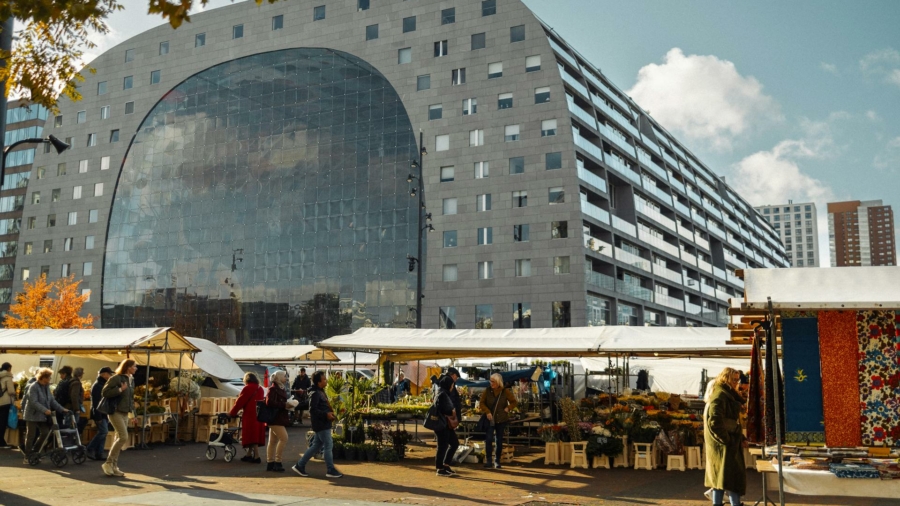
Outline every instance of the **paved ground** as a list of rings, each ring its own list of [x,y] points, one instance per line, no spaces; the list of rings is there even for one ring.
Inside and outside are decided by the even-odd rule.
[[[70,464],[59,470],[47,461],[36,467],[23,466],[19,452],[0,449],[0,504],[13,506],[60,505],[145,505],[149,506],[276,505],[368,506],[373,504],[394,503],[425,505],[438,504],[530,505],[535,504],[599,504],[612,506],[661,505],[699,506],[709,504],[703,497],[702,472],[635,471],[630,469],[596,470],[575,470],[560,466],[543,467],[539,453],[523,455],[502,470],[487,470],[475,465],[461,467],[457,477],[443,478],[433,475],[433,446],[413,446],[404,462],[390,464],[337,461],[338,467],[347,476],[338,480],[324,480],[324,464],[315,461],[306,468],[312,477],[302,478],[290,472],[279,474],[265,472],[265,464],[247,464],[237,460],[226,464],[220,455],[215,461],[207,461],[204,455],[205,445],[190,444],[180,447],[159,446],[149,451],[127,450],[121,457],[120,466],[128,474],[123,480],[103,476],[98,463],[89,461],[83,465]],[[900,500],[879,500],[788,496],[788,504],[874,506],[900,506]],[[291,429],[286,459],[293,461],[305,446],[302,429]],[[748,506],[761,495],[759,474],[749,473]]]

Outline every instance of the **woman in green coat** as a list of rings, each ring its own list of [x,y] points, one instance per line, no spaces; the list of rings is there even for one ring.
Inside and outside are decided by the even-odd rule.
[[[706,463],[705,486],[712,488],[712,501],[715,506],[722,506],[726,494],[732,506],[741,506],[740,497],[746,493],[746,473],[743,449],[746,445],[739,419],[743,400],[737,389],[740,379],[740,372],[730,368],[725,368],[716,379],[711,396],[704,413],[704,440],[706,448]]]

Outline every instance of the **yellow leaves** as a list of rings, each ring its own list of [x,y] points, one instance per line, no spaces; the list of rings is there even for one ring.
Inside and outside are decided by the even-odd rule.
[[[79,295],[78,288],[80,281],[74,281],[74,275],[58,279],[51,283],[47,282],[46,275],[44,273],[32,283],[25,281],[24,292],[16,294],[16,303],[12,305],[3,322],[4,327],[12,329],[34,329],[51,328],[56,329],[93,328],[94,317],[89,314],[83,317],[79,314],[88,295]]]
[[[798,381],[798,382],[802,382],[806,380],[808,377],[805,373],[802,368],[798,368],[794,377],[794,379]]]

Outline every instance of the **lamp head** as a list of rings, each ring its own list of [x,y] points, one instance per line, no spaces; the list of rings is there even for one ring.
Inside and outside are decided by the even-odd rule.
[[[423,155],[423,156],[428,154],[427,150],[425,146],[422,146],[420,150],[421,155]]]
[[[410,164],[410,167],[414,169],[418,168],[419,166],[418,162],[414,160],[412,160]]]
[[[45,142],[49,142],[54,147],[58,154],[60,154],[64,151],[68,149],[70,145],[62,141],[53,135],[49,135]]]
[[[409,174],[407,178],[407,182],[410,183],[414,180],[415,176],[414,176],[411,174]]]
[[[415,188],[413,188],[410,192],[410,196],[413,197],[415,197],[417,194],[417,192]]]
[[[427,231],[430,232],[434,232],[435,230],[433,226],[434,225],[429,224],[427,227]]]

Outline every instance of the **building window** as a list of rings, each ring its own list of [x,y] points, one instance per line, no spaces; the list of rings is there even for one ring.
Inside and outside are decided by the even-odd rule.
[[[87,137],[87,147],[92,147],[97,145],[97,135],[94,133],[89,133]]]
[[[278,16],[273,16],[272,21],[272,31],[284,29],[283,28],[283,15],[276,15]]]
[[[513,191],[512,194],[512,199],[513,207],[519,208],[523,207],[527,207],[527,191]]]
[[[27,241],[24,245],[24,255],[31,255],[33,252],[33,243]]]
[[[504,129],[504,142],[514,142],[519,141],[520,131],[520,125],[507,125]]]
[[[503,93],[498,95],[498,109],[505,109],[513,107],[513,93]]]
[[[484,131],[480,129],[470,131],[470,146],[482,146],[484,143]]]
[[[25,281],[29,279],[30,277],[30,269],[28,268],[22,268],[22,281]]]
[[[50,266],[48,265],[44,265],[40,267],[40,274],[44,276],[49,276]]]
[[[125,52],[125,63],[130,62],[134,60],[135,53],[135,49],[127,49]]]
[[[439,152],[441,151],[445,151],[449,150],[450,143],[449,140],[449,134],[439,135],[435,137],[435,150]]]
[[[531,259],[516,259],[515,262],[515,277],[529,277],[532,275],[531,266]]]
[[[86,160],[80,160],[79,163],[79,173],[87,173],[89,169],[89,160],[85,159]]]
[[[73,199],[80,199],[82,196],[82,186],[75,186],[73,189]]]
[[[127,90],[132,88],[133,86],[133,76],[125,76],[123,79],[123,90]]]
[[[455,264],[449,264],[443,265],[442,274],[442,280],[445,282],[453,282],[458,280],[458,266]]]
[[[83,265],[83,275],[86,276],[92,275],[92,262],[85,262]]]
[[[67,263],[63,263],[61,267],[61,277],[68,277],[71,272],[71,264]]]
[[[95,183],[94,188],[94,197],[98,197],[103,195],[104,183],[100,182],[101,183]]]
[[[555,275],[570,274],[570,256],[560,256],[558,257],[554,257],[553,263]]]
[[[77,212],[68,212],[68,216],[67,223],[69,225],[76,225],[77,223]]]
[[[96,223],[98,220],[98,210],[90,210],[89,213],[89,223]]]
[[[434,42],[434,57],[442,57],[448,55],[448,43],[447,39],[442,41],[438,41]]]
[[[513,321],[513,328],[531,328],[531,312],[530,303],[512,303]]]
[[[27,220],[27,225],[26,229],[30,230],[36,228],[36,217],[29,217]]]
[[[453,248],[457,247],[457,231],[454,230],[450,231],[443,231],[443,248]]]
[[[492,324],[493,316],[493,309],[492,305],[476,305],[476,316],[475,329],[490,329],[494,326]]]
[[[109,141],[110,143],[114,143],[119,141],[119,129],[115,129],[110,131],[110,137]]]
[[[482,0],[482,16],[488,16],[496,14],[496,0]]]
[[[503,66],[502,62],[495,62],[488,65],[488,79],[492,79],[502,77],[503,71]]]
[[[407,64],[411,62],[411,48],[403,48],[398,50],[398,64]]]
[[[491,210],[491,194],[476,195],[476,212],[482,212]]]
[[[430,89],[430,75],[422,75],[417,77],[417,91],[421,91]]]
[[[378,24],[375,24],[366,26],[365,32],[366,40],[373,40],[378,39],[379,35],[379,28]]]
[[[45,167],[38,167],[36,171],[36,178],[39,179],[44,179],[46,171]]]
[[[169,52],[169,43],[168,41],[164,41],[159,43],[159,55],[167,55]]]
[[[442,119],[442,104],[436,104],[434,105],[430,105],[429,108],[428,119],[433,120]]]
[[[38,191],[34,191],[36,192],[32,192],[32,205],[35,205],[40,204],[40,192]]]
[[[156,71],[151,71],[150,82],[150,84],[157,84],[160,82],[161,78],[161,71],[159,70],[154,70]]]
[[[509,174],[511,175],[524,173],[525,166],[524,161],[524,157],[513,157],[509,159]]]
[[[568,237],[567,221],[552,221],[551,224],[551,239],[564,239]]]
[[[475,178],[478,179],[485,178],[489,177],[489,162],[484,161],[482,162],[474,162],[474,168]]]
[[[441,24],[443,25],[455,23],[455,8],[449,8],[441,10]]]
[[[525,25],[515,26],[510,28],[510,42],[513,43],[525,40]]]
[[[805,211],[811,211],[811,205],[805,205],[804,208]]]
[[[233,30],[232,39],[236,39],[243,38],[243,24],[233,25]]]
[[[100,109],[100,120],[104,120],[109,118],[110,106],[106,105],[108,106],[102,106]]]
[[[61,190],[62,189],[53,189],[51,195],[51,202],[57,202],[60,200]]]
[[[453,69],[451,73],[451,85],[458,85],[465,84],[466,80],[466,68],[460,68],[458,69]]]
[[[85,249],[88,250],[94,249],[94,236],[92,235],[90,236],[86,236],[85,245]]]
[[[66,174],[66,163],[61,163],[59,164],[58,165],[57,172],[57,176],[62,176]]]
[[[442,200],[442,215],[453,215],[457,214],[458,208],[457,202],[458,202],[457,198],[446,198]]]
[[[107,93],[107,81],[101,81],[103,82],[98,82],[97,89],[97,95],[103,95]]]
[[[44,240],[43,253],[51,253],[52,251],[52,240]]]
[[[197,47],[201,47],[205,46],[205,33],[199,33],[195,35],[195,48]]]
[[[493,261],[485,261],[483,262],[478,262],[477,266],[478,270],[478,279],[482,280],[493,279]]]
[[[86,122],[86,111],[78,111],[76,114],[76,124],[81,124]]]
[[[557,128],[557,119],[552,119],[550,120],[543,120],[541,124],[541,137],[551,136],[555,136]]]
[[[357,0],[357,4],[358,11],[364,11],[369,9],[370,7],[370,0]]]
[[[551,170],[558,169],[562,168],[562,157],[561,152],[554,152],[552,153],[547,153],[545,156],[545,170]]]
[[[475,50],[482,49],[486,47],[486,40],[485,33],[481,33],[471,34],[471,50]]]
[[[556,328],[559,327],[571,327],[571,305],[570,301],[552,302],[552,327]]]
[[[462,112],[464,116],[469,115],[476,114],[477,110],[477,98],[471,98],[463,100],[462,105]]]
[[[440,307],[439,312],[439,329],[454,329],[457,327],[456,322],[456,307]]]
[[[514,242],[528,242],[530,238],[530,226],[527,224],[523,224],[521,225],[514,225]]]
[[[540,55],[532,56],[526,57],[526,62],[525,64],[526,68],[526,72],[533,72],[541,70],[541,59]]]
[[[61,115],[56,115],[54,118],[54,127],[57,128],[61,127],[63,123],[63,116]]]
[[[47,228],[55,227],[56,225],[56,215],[54,214],[49,214],[47,220]]]
[[[64,251],[71,251],[73,250],[74,238],[65,238],[64,241]]]
[[[551,187],[548,192],[549,194],[548,199],[549,205],[564,203],[565,196],[565,192],[563,187]]]
[[[109,156],[105,156],[101,158],[101,165],[100,170],[108,170],[109,168],[110,158]]]
[[[550,101],[550,91],[549,87],[541,87],[535,89],[535,104],[545,103]]]
[[[314,21],[324,20],[326,17],[326,7],[327,6],[324,5],[320,6],[314,7]]]
[[[416,30],[416,18],[417,17],[413,16],[403,18],[402,23],[402,32],[405,33],[412,32]]]
[[[125,107],[125,114],[128,115],[133,114],[134,110],[134,102],[132,101],[130,102],[126,102]]]
[[[440,181],[441,183],[454,181],[455,175],[455,168],[452,166],[440,167]]]
[[[477,245],[491,245],[493,241],[492,240],[492,227],[487,227],[485,228],[478,228],[477,233]]]

